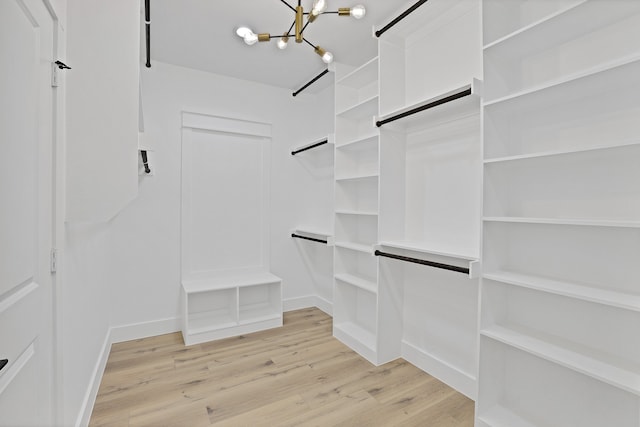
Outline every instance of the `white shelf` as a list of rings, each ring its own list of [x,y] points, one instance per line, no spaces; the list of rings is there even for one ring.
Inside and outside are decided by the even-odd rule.
[[[188,321],[188,333],[191,335],[199,334],[226,328],[236,326],[238,323],[228,311],[219,311],[214,311],[190,314]]]
[[[372,352],[375,352],[376,343],[376,339],[375,334],[359,325],[355,323],[346,321],[334,325],[334,330],[337,330],[348,336],[353,341],[355,341],[368,349]]]
[[[368,142],[377,142],[377,138],[379,137],[379,130],[376,129],[374,134],[367,135],[354,139],[348,141],[340,144],[335,145],[336,149],[342,150],[353,149],[358,149],[355,147],[366,144]]]
[[[595,146],[578,149],[563,150],[539,152],[537,153],[498,157],[484,160],[484,164],[500,163],[524,160],[567,155],[578,154],[593,151],[605,151],[620,148],[640,145],[640,140],[635,140],[606,145]]]
[[[559,339],[549,335],[531,331],[526,332],[495,325],[481,331],[482,335],[519,349],[536,356],[586,375],[636,395],[640,395],[640,365],[616,360],[621,366],[597,357],[592,357],[590,349]],[[604,354],[599,357],[606,358]]]
[[[182,281],[183,290],[188,294],[241,287],[262,284],[278,283],[282,280],[278,277],[266,271],[253,269],[245,270],[230,270],[213,273],[207,277]]]
[[[609,71],[618,70],[628,77],[615,76],[620,81],[632,81],[637,80],[640,67],[640,55],[634,54],[608,63],[603,65],[599,65],[579,72],[527,88],[508,95],[484,101],[484,106],[487,107],[530,96],[549,90],[559,91],[561,89],[565,89],[565,93],[558,93],[553,96],[545,95],[544,99],[550,104],[561,100],[565,100],[567,96],[574,96],[579,95],[586,90],[595,91],[603,86],[605,87],[611,83],[607,75]]]
[[[335,213],[341,215],[352,215],[371,216],[378,216],[378,212],[374,211],[369,211],[351,210],[347,210],[341,209],[343,210],[335,210]]]
[[[344,118],[351,120],[356,120],[363,119],[369,117],[373,117],[377,114],[378,108],[378,95],[375,95],[368,98],[337,113],[336,114],[337,117]]]
[[[241,305],[239,314],[240,318],[239,324],[245,324],[269,320],[281,318],[282,314],[278,309],[271,304],[267,303],[256,303],[258,304]]]
[[[434,103],[453,95],[463,92],[467,90],[471,90],[471,94],[424,110],[382,125],[394,129],[403,130],[409,132],[418,129],[422,129],[466,117],[473,114],[479,113],[481,84],[479,80],[474,79],[472,83],[446,92],[439,95],[396,110],[377,118],[377,121],[382,121],[399,115],[420,107]]]
[[[373,255],[373,245],[369,245],[357,243],[349,242],[344,242],[340,241],[342,242],[335,242],[334,246],[338,247],[348,249],[355,251],[362,252]]]
[[[378,80],[378,57],[375,57],[336,81],[335,84],[355,89],[360,89],[373,83]]]
[[[313,141],[300,146],[295,147],[290,150],[293,152],[304,149],[318,143],[326,140],[326,143],[317,147],[315,147],[309,150],[310,151],[314,150],[333,146],[335,138],[331,133],[329,135],[319,138]],[[301,154],[300,152],[295,155]]]
[[[371,281],[351,274],[345,273],[335,274],[335,279],[340,281],[357,287],[364,290],[372,293],[377,294],[377,287],[376,283]]]
[[[508,409],[501,405],[495,405],[487,410],[479,414],[478,419],[491,427],[536,427],[536,425],[527,421]]]
[[[640,221],[629,221],[607,220],[572,219],[552,218],[515,217],[484,217],[483,220],[487,222],[491,222],[537,224],[562,225],[580,226],[603,227],[636,228],[640,228]]]
[[[484,272],[483,278],[522,287],[583,300],[634,311],[640,311],[640,295],[633,294],[602,289],[591,286],[581,284],[555,280],[543,277],[510,272],[506,271]]]
[[[634,1],[620,2],[613,6],[607,2],[597,1],[584,1],[572,5],[511,33],[483,47],[485,51],[498,47],[507,49],[511,49],[510,54],[524,55],[543,50],[553,46],[557,46],[572,39],[591,32],[629,16],[634,13],[640,12],[640,3]]]
[[[328,244],[330,244],[332,240],[332,234],[329,232],[315,229],[311,227],[297,227],[292,233],[298,234],[309,237],[327,240]]]
[[[378,173],[366,173],[362,174],[355,174],[350,176],[346,176],[336,177],[335,180],[336,182],[344,181],[362,180],[367,179],[376,179],[380,176],[379,175]]]
[[[467,261],[478,261],[478,256],[473,254],[463,253],[446,249],[437,249],[430,247],[425,242],[403,241],[387,241],[379,242],[379,246],[412,251],[431,255],[435,255],[450,258]]]

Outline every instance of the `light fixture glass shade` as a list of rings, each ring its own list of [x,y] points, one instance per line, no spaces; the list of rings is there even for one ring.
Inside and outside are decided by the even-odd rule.
[[[366,8],[362,5],[357,5],[353,7],[352,7],[350,11],[351,16],[356,19],[360,19],[364,17],[366,13]]]
[[[314,15],[318,15],[322,13],[327,9],[328,5],[326,0],[314,0],[311,13]]]

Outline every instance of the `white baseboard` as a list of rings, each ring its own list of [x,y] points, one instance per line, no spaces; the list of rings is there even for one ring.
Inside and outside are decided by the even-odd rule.
[[[307,296],[291,298],[283,300],[283,311],[285,312],[297,310],[306,308],[315,307],[319,309],[332,317],[332,303],[325,299],[316,295],[309,295]]]
[[[75,425],[77,427],[83,427],[88,426],[96,399],[103,374],[109,357],[111,346],[111,329],[109,329],[106,334],[104,342],[99,356],[95,366],[82,404]]]
[[[146,322],[111,327],[111,342],[116,343],[144,338],[171,333],[178,332],[181,330],[180,318],[175,317]]]
[[[402,340],[402,357],[409,362],[463,394],[473,400],[476,401],[477,385],[476,378],[471,375],[423,350],[414,345]]]

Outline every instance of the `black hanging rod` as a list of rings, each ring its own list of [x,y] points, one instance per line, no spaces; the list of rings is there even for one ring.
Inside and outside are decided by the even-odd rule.
[[[429,0],[420,0],[410,7],[397,17],[390,22],[390,23],[386,25],[381,29],[375,32],[376,37],[379,37],[385,32],[391,28],[410,14],[423,4]]]
[[[8,359],[4,359],[0,360],[0,370],[2,370],[8,363]]]
[[[146,44],[146,61],[145,65],[147,68],[151,68],[150,57],[150,27],[151,23],[150,16],[150,0],[145,0],[145,22]]]
[[[381,256],[408,262],[420,264],[432,267],[461,273],[469,275],[469,269],[467,268],[452,265],[430,261],[409,257],[394,254],[383,252],[376,250],[374,253],[375,256]]]
[[[318,239],[300,235],[293,233],[291,235],[292,238],[297,238],[326,244],[328,243],[327,240]]]
[[[140,152],[145,170],[145,173],[149,174],[151,171],[149,166],[148,163],[147,151],[145,150],[140,150]]]
[[[299,93],[303,91],[309,86],[314,83],[323,76],[329,72],[329,71],[327,68],[303,86],[292,94],[295,98]]]
[[[318,142],[308,146],[291,152],[291,155],[295,155],[302,152],[309,150],[314,148],[328,143],[328,139],[325,139],[325,140]]]
[[[376,122],[376,126],[380,127],[385,124],[417,113],[458,99],[472,94],[471,88],[459,92],[429,103],[395,115],[385,119]]]

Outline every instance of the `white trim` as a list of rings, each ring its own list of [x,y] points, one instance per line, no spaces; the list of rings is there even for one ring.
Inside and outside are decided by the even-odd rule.
[[[314,307],[319,309],[328,315],[332,317],[332,306],[333,306],[331,302],[319,296],[315,295],[307,295],[309,296],[304,296],[285,299],[283,301],[283,311],[285,312],[308,308]]]
[[[81,427],[88,426],[92,413],[103,374],[107,363],[111,348],[111,329],[109,329],[106,334],[103,346],[89,382],[86,393],[75,423],[75,427]]]
[[[135,323],[111,327],[110,332],[110,338],[112,344],[138,339],[151,337],[166,334],[177,332],[181,331],[180,318],[178,317],[174,317],[172,318],[168,318],[145,322]]]
[[[476,378],[469,374],[408,342],[403,339],[401,357],[410,363],[458,391],[474,401],[476,400],[477,386]]]

